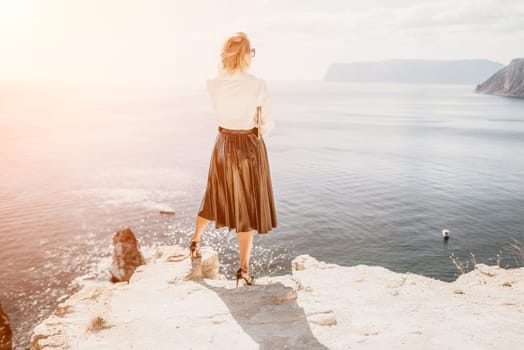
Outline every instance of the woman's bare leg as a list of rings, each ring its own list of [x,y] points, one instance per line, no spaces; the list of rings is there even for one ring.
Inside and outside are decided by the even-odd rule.
[[[204,218],[198,215],[197,216],[195,230],[192,240],[195,241],[199,242],[203,231],[206,227],[210,221],[210,220]]]
[[[250,255],[251,249],[253,244],[254,230],[244,232],[237,232],[237,236],[238,240],[240,256],[240,268],[241,268],[249,273],[249,265]]]

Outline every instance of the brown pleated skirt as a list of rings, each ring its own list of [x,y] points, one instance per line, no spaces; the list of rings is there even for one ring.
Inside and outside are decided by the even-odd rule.
[[[238,232],[243,232],[254,230],[261,234],[267,233],[273,228],[277,227],[277,219],[274,201],[267,150],[263,139],[256,136],[257,128],[247,130],[227,129],[219,127],[210,162],[206,190],[199,209],[198,215],[215,222],[215,228],[227,227]]]

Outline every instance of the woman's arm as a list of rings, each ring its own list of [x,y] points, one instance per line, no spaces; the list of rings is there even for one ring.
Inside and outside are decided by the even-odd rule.
[[[275,123],[272,114],[271,98],[270,97],[266,81],[261,79],[261,89],[259,103],[262,107],[260,131],[261,131],[262,136],[268,135],[275,125]]]

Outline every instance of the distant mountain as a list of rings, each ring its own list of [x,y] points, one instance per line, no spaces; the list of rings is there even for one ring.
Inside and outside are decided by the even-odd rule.
[[[378,82],[417,83],[471,84],[477,84],[483,81],[503,67],[503,65],[499,63],[487,60],[453,60],[449,61],[443,60],[400,60],[389,60],[373,62],[337,63],[331,64],[323,80],[328,81],[345,81]]]
[[[511,61],[511,63],[497,72],[483,83],[477,86],[476,92],[495,95],[519,97],[524,98],[524,58],[519,58]]]

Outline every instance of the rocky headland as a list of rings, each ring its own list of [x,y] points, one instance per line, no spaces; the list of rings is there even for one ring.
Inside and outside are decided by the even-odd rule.
[[[519,58],[511,61],[511,63],[495,73],[491,77],[481,84],[477,85],[476,92],[486,94],[524,98],[524,58]]]
[[[308,255],[297,256],[292,262],[292,275],[258,277],[254,286],[235,285],[235,281],[226,279],[219,271],[218,253],[209,247],[202,247],[203,258],[192,263],[185,248],[177,246],[160,246],[153,255],[146,258],[145,264],[138,266],[128,282],[96,283],[86,286],[59,305],[50,316],[35,328],[31,340],[31,349],[145,349],[150,350],[175,349],[351,349],[513,349],[524,343],[524,269],[506,269],[476,263],[474,270],[461,275],[452,283],[409,273],[397,273],[378,266],[359,265],[346,267],[322,262]]]

